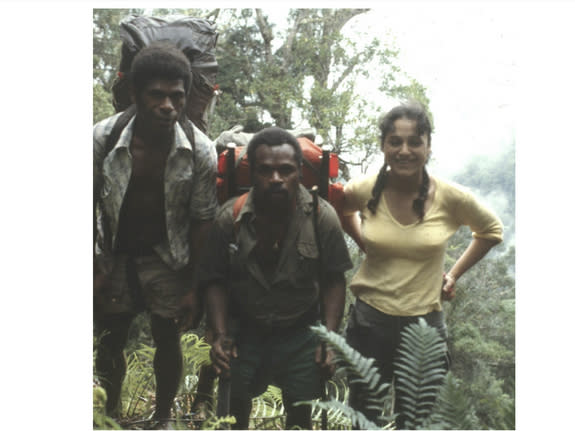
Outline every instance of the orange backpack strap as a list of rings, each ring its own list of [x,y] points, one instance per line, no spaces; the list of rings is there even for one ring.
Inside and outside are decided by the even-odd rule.
[[[249,194],[249,192],[246,192],[238,197],[235,201],[233,205],[233,219],[235,235],[237,236],[239,229],[239,222],[236,222],[236,219],[244,205],[246,201]]]
[[[249,192],[246,192],[238,197],[234,203],[233,206],[233,218],[235,222],[235,220],[239,214],[239,213],[243,207],[247,199]]]

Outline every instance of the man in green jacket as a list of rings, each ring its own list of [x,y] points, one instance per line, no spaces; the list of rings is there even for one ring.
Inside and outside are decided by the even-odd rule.
[[[267,128],[256,134],[249,143],[247,152],[252,182],[249,194],[225,203],[216,216],[200,271],[201,288],[205,290],[208,321],[214,334],[211,355],[215,371],[222,376],[231,372],[231,391],[230,414],[236,417],[235,429],[248,429],[252,398],[264,393],[269,383],[281,388],[287,415],[285,428],[298,427],[311,430],[311,406],[293,406],[295,402],[318,398],[321,393],[321,373],[333,372],[332,357],[330,353],[322,357],[320,342],[308,327],[322,320],[329,330],[336,331],[341,321],[345,302],[345,283],[344,272],[352,266],[338,218],[333,208],[323,200],[319,199],[316,237],[312,196],[301,184],[302,151],[297,138],[281,128]],[[232,349],[224,348],[225,340],[232,338]]]

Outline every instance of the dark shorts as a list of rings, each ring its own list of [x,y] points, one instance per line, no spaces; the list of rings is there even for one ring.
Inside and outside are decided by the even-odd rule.
[[[188,273],[183,271],[173,271],[157,254],[147,256],[131,257],[120,255],[116,257],[114,267],[109,277],[109,284],[99,295],[95,311],[96,315],[103,315],[123,313],[134,314],[145,310],[165,318],[176,318],[180,312],[181,298],[191,290],[192,284]]]
[[[243,399],[250,399],[262,394],[270,384],[280,388],[284,397],[297,401],[316,399],[321,396],[321,389],[319,368],[315,362],[315,352],[319,342],[317,336],[307,327],[302,327],[295,329],[283,330],[273,334],[262,334],[252,330],[244,331],[236,337],[238,348],[238,358],[234,358],[231,365],[232,371],[231,389],[232,397]]]
[[[436,328],[443,339],[447,342],[447,328],[444,321],[443,311],[435,311],[422,316],[392,316],[378,310],[358,299],[353,307],[348,323],[346,333],[346,340],[349,345],[366,357],[374,358],[385,380],[390,381],[393,376],[393,362],[400,343],[401,331],[407,326],[418,321],[420,317],[424,318],[429,325]]]
[[[444,321],[443,312],[437,311],[421,316],[392,316],[378,310],[358,299],[353,308],[348,323],[346,334],[346,339],[349,345],[366,357],[375,359],[375,363],[385,383],[393,383],[395,371],[394,366],[401,339],[401,332],[407,326],[413,323],[417,323],[420,317],[424,318],[428,325],[436,328],[445,343],[447,339],[447,331]],[[360,411],[370,420],[379,424],[379,413],[383,410],[383,405],[378,409],[367,408],[367,390],[360,384],[350,384],[349,399],[350,406]],[[405,419],[402,396],[396,397],[394,410],[398,415],[396,419],[397,429],[404,429]],[[445,369],[449,368],[449,354],[447,353],[445,359]],[[428,402],[434,403],[434,396],[429,399],[423,398]]]

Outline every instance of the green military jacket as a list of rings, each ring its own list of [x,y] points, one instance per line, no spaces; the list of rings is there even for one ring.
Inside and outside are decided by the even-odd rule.
[[[279,253],[279,259],[274,273],[266,277],[256,259],[254,251],[257,241],[254,224],[255,216],[252,191],[234,220],[233,212],[234,198],[225,203],[217,214],[200,272],[200,281],[204,286],[216,283],[229,287],[231,316],[245,321],[254,322],[265,327],[286,328],[318,309],[320,272],[344,272],[352,267],[342,230],[335,210],[324,199],[319,199],[318,232],[321,245],[321,259],[313,223],[313,198],[301,184],[296,199],[296,210],[289,225]]]

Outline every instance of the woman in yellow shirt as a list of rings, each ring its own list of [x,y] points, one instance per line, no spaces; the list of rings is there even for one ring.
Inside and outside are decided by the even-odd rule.
[[[405,104],[393,108],[380,122],[381,149],[384,154],[385,162],[378,174],[355,179],[346,184],[343,227],[365,253],[365,258],[349,287],[357,298],[348,323],[347,336],[348,343],[365,356],[375,358],[384,380],[391,382],[393,378],[393,361],[402,328],[423,316],[428,324],[437,328],[441,336],[446,340],[447,334],[442,311],[441,299],[450,300],[455,296],[455,282],[494,246],[502,240],[502,225],[497,216],[480,204],[470,192],[458,185],[441,180],[427,173],[426,167],[431,151],[431,125],[425,110],[418,104]],[[447,273],[443,272],[447,241],[464,224],[471,228],[473,237],[468,247]],[[365,410],[361,391],[352,385],[350,393],[350,404],[374,421],[374,412]],[[400,413],[397,425],[402,426],[401,407],[396,399],[396,410]]]

